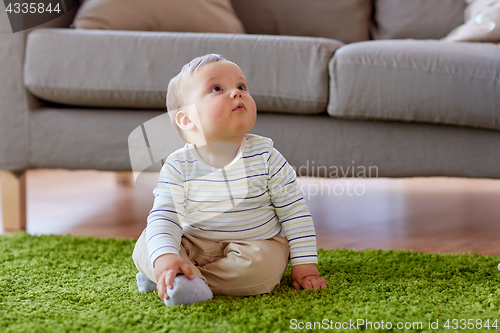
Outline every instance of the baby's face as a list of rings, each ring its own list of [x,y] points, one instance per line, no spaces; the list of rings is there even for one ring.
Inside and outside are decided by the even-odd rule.
[[[244,135],[252,129],[256,120],[256,105],[249,92],[246,79],[240,68],[234,63],[227,61],[220,61],[205,65],[197,70],[189,77],[186,86],[186,104],[195,104],[199,119],[206,141],[213,142],[233,142],[239,145]]]

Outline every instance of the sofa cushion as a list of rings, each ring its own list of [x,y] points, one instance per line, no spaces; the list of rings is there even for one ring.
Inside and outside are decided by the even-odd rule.
[[[247,33],[258,34],[303,36],[322,37],[334,39],[347,43],[369,40],[369,30],[372,13],[372,0],[250,0],[232,0],[234,10],[242,22]]]
[[[376,39],[438,39],[444,37],[451,31],[464,22],[464,12],[466,5],[464,0],[376,0],[375,5],[375,22],[377,27],[374,35]]]
[[[427,122],[496,129],[500,129],[500,46],[495,44],[451,43],[436,41],[398,40],[400,41],[370,41],[346,45],[338,50],[329,65],[330,74],[332,78],[330,84],[330,100],[328,109],[329,115],[350,118]]]
[[[208,53],[219,53],[240,66],[247,77],[251,93],[260,111],[269,111],[303,113],[318,113],[326,111],[328,100],[328,62],[342,43],[330,39],[283,36],[257,36],[253,35],[150,32],[60,29],[37,29],[28,35],[24,74],[25,87],[36,96],[49,101],[63,104],[96,107],[119,107],[161,109],[165,108],[165,97],[169,80],[178,73],[184,64],[196,57]]]
[[[469,4],[464,14],[465,23],[455,29],[447,36],[442,40],[449,41],[489,42],[498,43],[500,42],[500,0],[466,0]]]
[[[100,29],[150,31],[204,32],[244,33],[243,26],[233,11],[230,0],[102,0],[87,0],[80,7],[74,21],[74,27],[85,29]]]

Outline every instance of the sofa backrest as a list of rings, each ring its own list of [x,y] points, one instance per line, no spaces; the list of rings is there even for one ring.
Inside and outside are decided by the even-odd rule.
[[[374,6],[374,17],[375,29],[373,34],[375,39],[439,39],[444,37],[458,26],[464,23],[464,12],[466,5],[465,0],[376,0]]]
[[[467,5],[466,0],[250,0],[231,0],[234,9],[238,17],[242,22],[247,33],[254,34],[304,36],[329,38],[349,43],[374,39],[439,39],[444,37],[455,28],[464,23],[464,11]]]
[[[369,31],[372,14],[372,0],[250,0],[231,0],[234,10],[242,22],[247,33],[253,34],[286,35],[320,37],[335,39],[345,43],[349,43],[367,40],[370,38]]]
[[[440,39],[464,22],[465,0],[250,0],[231,0],[234,10],[242,22],[247,33],[254,34],[285,35],[320,37],[335,39],[347,43],[357,42],[372,39]]]

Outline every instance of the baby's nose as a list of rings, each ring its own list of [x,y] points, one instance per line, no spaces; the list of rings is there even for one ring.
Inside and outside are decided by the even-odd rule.
[[[242,96],[241,95],[241,90],[237,89],[233,89],[231,92],[231,97],[233,98]]]

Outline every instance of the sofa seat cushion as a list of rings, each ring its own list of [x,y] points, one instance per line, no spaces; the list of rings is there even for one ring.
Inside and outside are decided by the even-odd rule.
[[[167,86],[170,79],[177,74],[185,63],[198,56],[208,53],[218,53],[238,64],[246,75],[250,90],[259,111],[289,112],[306,114],[326,112],[328,100],[328,63],[334,53],[344,43],[322,38],[279,36],[263,36],[230,34],[113,31],[101,30],[37,29],[28,35],[25,65],[25,85],[30,92],[41,99],[62,104],[92,107],[117,107],[149,109],[164,109]]]
[[[396,40],[392,41],[372,41],[346,45],[337,51],[329,66],[331,78],[328,113],[333,116],[348,118],[426,122],[494,129],[500,129],[500,46],[495,44],[451,43],[439,41]]]

